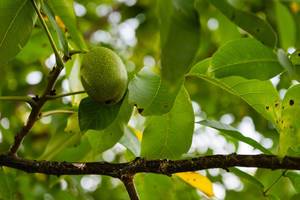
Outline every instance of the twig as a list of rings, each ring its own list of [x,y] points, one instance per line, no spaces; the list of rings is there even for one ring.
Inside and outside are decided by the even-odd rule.
[[[123,183],[124,184],[128,194],[131,200],[139,200],[139,197],[135,187],[133,179],[135,177],[131,175],[125,175],[121,177],[121,179]]]
[[[59,67],[62,68],[63,68],[64,64],[62,63],[64,63],[61,57],[60,56],[58,49],[56,46],[55,42],[54,41],[53,37],[52,37],[50,32],[42,15],[35,1],[36,0],[31,0],[31,1],[36,12],[40,20],[43,27],[46,32],[48,38],[50,42],[52,48],[54,52],[56,58],[56,62]]]
[[[21,101],[26,102],[32,106],[35,104],[35,103],[31,97],[27,96],[0,96],[0,101]]]
[[[26,123],[18,133],[16,134],[13,145],[10,148],[9,154],[16,156],[16,153],[24,138],[28,133],[31,129],[38,118],[40,114],[40,111],[43,106],[46,102],[47,100],[47,96],[50,95],[53,90],[56,81],[60,73],[64,66],[62,59],[59,55],[58,49],[57,48],[52,37],[48,28],[36,4],[34,0],[31,0],[34,8],[45,30],[50,42],[56,56],[57,66],[56,65],[50,73],[49,72],[48,82],[41,97],[37,96],[34,100],[36,104],[32,109],[30,114]]]

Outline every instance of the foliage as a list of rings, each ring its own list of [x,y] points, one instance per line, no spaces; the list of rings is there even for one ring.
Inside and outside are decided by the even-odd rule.
[[[278,155],[282,160],[285,155],[299,156],[300,133],[298,120],[300,113],[299,82],[300,50],[300,5],[299,1],[260,0],[96,0],[2,0],[0,4],[0,153],[6,153],[12,144],[16,144],[15,134],[25,133],[21,146],[15,146],[19,156],[34,160],[73,161],[73,162],[102,161],[117,163],[134,160],[137,156],[147,159],[179,159],[216,154],[255,154],[260,153]],[[214,196],[220,199],[299,199],[300,174],[295,171],[271,171],[264,169],[229,168],[202,170],[198,172],[182,172],[170,177],[145,173],[136,175],[134,180],[141,199],[205,199]],[[40,174],[29,174],[3,166],[0,170],[0,199],[129,199],[125,188],[117,179],[98,175],[65,176],[57,177]],[[112,105],[97,103],[85,94],[80,79],[80,71],[83,54],[96,46],[103,46],[114,50],[125,63],[129,79],[126,93],[119,103]]]

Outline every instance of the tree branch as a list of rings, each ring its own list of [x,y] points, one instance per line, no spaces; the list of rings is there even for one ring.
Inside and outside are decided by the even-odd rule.
[[[300,170],[300,157],[286,157],[281,161],[277,156],[260,154],[258,155],[243,155],[232,154],[228,155],[218,155],[206,156],[182,160],[148,160],[141,158],[137,158],[131,162],[123,163],[92,162],[67,162],[45,161],[39,161],[23,159],[10,155],[0,155],[0,165],[17,169],[30,173],[41,173],[51,175],[73,175],[92,174],[105,175],[121,179],[125,175],[129,175],[133,176],[137,173],[154,173],[167,175],[171,175],[174,173],[200,170],[214,168],[221,168],[226,169],[237,166],[244,167],[255,167],[275,170],[280,169]]]

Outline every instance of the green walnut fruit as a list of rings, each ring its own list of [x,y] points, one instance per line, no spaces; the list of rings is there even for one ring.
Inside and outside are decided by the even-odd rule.
[[[111,50],[107,48],[102,47],[98,47],[92,49],[84,55],[81,70],[80,72],[81,76],[81,81],[84,88],[88,95],[94,100],[101,103],[114,104],[120,101],[124,95],[127,87],[127,82],[128,80],[126,68],[121,59],[116,53]]]

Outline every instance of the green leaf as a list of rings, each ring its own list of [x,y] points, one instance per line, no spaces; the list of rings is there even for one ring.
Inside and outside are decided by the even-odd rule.
[[[69,56],[69,54],[68,43],[64,33],[59,26],[56,21],[55,16],[55,15],[49,6],[47,2],[44,2],[42,5],[42,10],[44,11],[48,18],[51,25],[57,34],[59,45],[62,50],[63,50],[64,54],[64,55]]]
[[[259,79],[264,80],[269,79],[278,74],[282,72],[283,70],[277,59],[276,54],[270,49],[254,39],[248,38],[244,38],[231,41],[226,44],[219,49],[213,56],[211,62],[211,66],[210,73],[214,73],[215,76],[219,78],[230,76],[241,76],[250,79]]]
[[[1,168],[0,170],[0,199],[3,200],[14,200],[16,197],[16,191],[15,178],[17,177],[13,177],[11,174],[5,173]]]
[[[236,9],[229,4],[226,0],[207,0],[212,4],[219,10],[228,18],[237,25],[246,31],[264,44],[272,48],[276,46],[277,41],[277,37],[275,32],[269,24],[255,15],[251,13],[246,12]]]
[[[286,178],[287,176],[292,183],[295,189],[299,194],[300,192],[300,174],[295,172],[287,172],[285,175]]]
[[[81,49],[85,49],[86,47],[86,45],[82,36],[78,30],[78,28],[76,24],[76,19],[73,8],[73,0],[50,0],[52,1],[48,1],[48,2],[51,7],[54,12],[55,10],[55,15],[59,16],[67,28],[69,33],[70,33],[71,39],[77,46],[77,47]]]
[[[233,167],[231,169],[230,167],[230,172],[232,172],[233,173],[239,177],[243,178],[249,182],[257,186],[262,192],[264,189],[264,185],[257,179],[253,176],[252,176],[245,172],[237,168]]]
[[[278,153],[280,157],[284,157],[288,152],[289,148],[291,148],[291,151],[296,151],[290,153],[298,153],[299,156],[299,150],[297,149],[300,145],[300,128],[298,118],[299,120],[300,112],[300,84],[290,87],[282,101],[281,112],[280,118],[276,121],[277,128],[278,126],[279,128],[280,135],[279,142],[279,153]]]
[[[296,25],[293,17],[288,8],[278,1],[275,1],[275,9],[277,25],[279,35],[279,39],[281,46],[285,49],[289,49],[287,48],[291,47],[295,46],[296,36]]]
[[[153,197],[157,197],[156,199],[164,199],[173,200],[175,199],[174,188],[174,184],[171,178],[170,178],[166,176],[154,174],[138,174],[135,178],[135,182],[137,187],[138,194],[139,194],[141,199],[144,200],[151,200],[155,199]]]
[[[0,59],[2,64],[7,62],[13,58],[20,52],[27,42],[30,36],[34,24],[36,20],[36,15],[30,0],[14,0],[12,1],[8,0],[4,0],[6,1],[1,1],[0,6],[0,19],[1,23],[0,28]]]
[[[200,30],[199,21],[196,10],[194,8],[194,0],[158,0],[160,19],[161,53],[162,77],[169,83],[173,84],[181,81],[185,73],[189,71],[191,63],[195,55],[199,45],[200,34]]]
[[[180,158],[180,156],[188,151],[191,144],[194,127],[194,115],[192,105],[187,92],[183,87],[176,98],[173,108],[170,111],[170,112],[160,116],[153,116],[149,117],[143,134],[142,145],[142,156],[150,159],[165,158],[170,158],[175,159]]]
[[[101,130],[89,130],[85,133],[87,136],[92,147],[94,154],[101,153],[106,150],[110,148],[114,145],[120,140],[124,133],[124,129],[126,126],[128,122],[132,112],[133,108],[133,106],[129,105],[128,102],[128,96],[126,96],[126,97],[123,101],[119,111],[118,115],[114,121],[105,129]]]
[[[129,103],[133,105],[137,105],[140,111],[140,113],[146,116],[149,115],[160,115],[169,112],[172,107],[175,100],[177,94],[181,86],[182,82],[181,82],[176,85],[171,86],[164,81],[162,81],[159,75],[152,70],[145,68],[143,68],[130,82],[128,87],[129,91]]]
[[[197,123],[199,123],[199,124],[210,127],[216,129],[229,136],[239,141],[241,141],[257,149],[266,154],[272,154],[269,150],[265,148],[258,142],[249,137],[244,136],[240,131],[235,128],[231,126],[217,121],[211,120],[204,120]]]
[[[85,131],[89,129],[98,130],[102,130],[106,128],[114,121],[117,116],[121,106],[122,102],[120,102],[114,105],[107,105],[96,102],[89,97],[82,99],[79,106],[79,124],[81,131]]]
[[[78,124],[78,116],[77,114],[73,114],[73,115],[69,117],[65,132],[55,132],[55,134],[51,136],[51,138],[48,143],[43,153],[39,158],[41,160],[50,160],[63,151],[68,147],[74,146],[75,145],[80,141],[81,135],[80,130]]]
[[[270,120],[274,125],[280,114],[280,99],[278,94],[276,90],[270,81],[250,80],[244,79],[246,78],[238,77],[234,76],[221,79],[212,78],[207,75],[199,73],[197,69],[200,65],[195,65],[195,68],[193,67],[189,75],[191,76],[195,76],[204,80],[221,88],[230,93],[239,97],[245,101],[259,113],[264,117],[269,120]]]
[[[286,69],[286,70],[291,78],[293,78],[296,74],[295,67],[290,60],[283,49],[278,49],[277,53],[277,57],[279,62],[284,69]]]
[[[20,60],[24,63],[29,64],[36,62],[38,60],[42,62],[52,53],[52,50],[46,34],[45,34],[44,30],[40,29],[33,29],[31,36],[29,40],[22,50],[16,57],[16,59]]]

